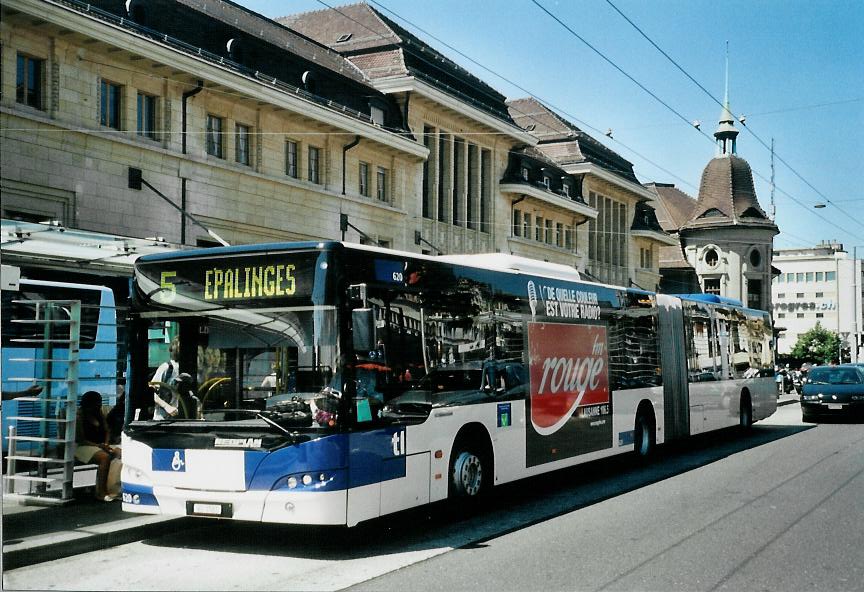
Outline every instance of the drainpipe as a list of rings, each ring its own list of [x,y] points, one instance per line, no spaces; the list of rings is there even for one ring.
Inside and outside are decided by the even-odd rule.
[[[182,153],[186,155],[187,149],[186,131],[187,125],[187,100],[193,97],[203,89],[203,80],[198,80],[195,88],[182,94]]]
[[[342,165],[342,195],[346,195],[346,163],[347,151],[355,147],[359,144],[361,140],[360,136],[356,136],[354,140],[348,144],[343,146]]]

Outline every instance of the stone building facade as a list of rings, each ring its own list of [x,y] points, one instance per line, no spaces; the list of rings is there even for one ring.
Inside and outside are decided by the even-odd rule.
[[[12,0],[4,2],[0,36],[2,44],[2,166],[3,218],[29,220],[52,219],[71,227],[141,238],[157,235],[174,244],[211,245],[212,237],[155,194],[159,192],[231,243],[340,238],[340,213],[371,240],[397,248],[413,248],[413,221],[418,217],[419,174],[429,152],[408,133],[401,110],[372,88],[360,71],[327,49],[237,6],[219,2],[171,1],[171,19],[138,10],[139,23],[128,20],[123,4]],[[294,64],[294,71],[279,72],[290,80],[281,80],[253,67],[252,57],[276,62],[275,56]],[[165,32],[176,20],[185,26],[172,34],[199,30],[205,35],[191,41],[211,43],[207,49]],[[139,190],[129,188],[129,167],[140,169],[146,187]],[[242,43],[251,48],[244,57],[235,46]],[[156,10],[156,3],[147,3],[147,10]]]

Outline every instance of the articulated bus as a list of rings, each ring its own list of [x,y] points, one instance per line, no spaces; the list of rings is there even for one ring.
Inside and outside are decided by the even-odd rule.
[[[299,524],[348,525],[447,498],[478,498],[497,485],[621,453],[649,456],[657,444],[728,426],[746,427],[776,411],[770,315],[718,297],[676,297],[582,281],[574,269],[502,255],[435,257],[335,242],[228,247],[145,256],[137,260],[132,342],[145,343],[132,353],[132,420],[123,435],[123,509],[132,512]],[[176,384],[150,384],[153,371],[167,359],[148,359],[145,336],[155,328],[176,335],[179,372],[186,374],[174,416],[152,421],[153,389],[176,389]]]

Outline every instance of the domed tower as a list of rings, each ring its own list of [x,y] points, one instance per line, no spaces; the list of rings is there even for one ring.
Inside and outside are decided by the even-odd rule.
[[[753,308],[770,310],[771,280],[773,237],[779,233],[778,227],[766,214],[759,205],[754,187],[752,172],[748,162],[737,155],[736,139],[739,132],[735,127],[735,121],[729,108],[728,91],[728,63],[726,92],[717,130],[714,134],[718,147],[718,155],[708,163],[703,172],[697,201],[691,217],[680,229],[679,234],[684,255],[696,271],[703,292],[736,299]]]

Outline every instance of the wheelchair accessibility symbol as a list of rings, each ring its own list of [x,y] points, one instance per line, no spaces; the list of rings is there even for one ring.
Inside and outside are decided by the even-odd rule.
[[[182,470],[185,465],[185,461],[181,457],[181,451],[174,451],[174,455],[171,464],[171,469],[176,472]]]

